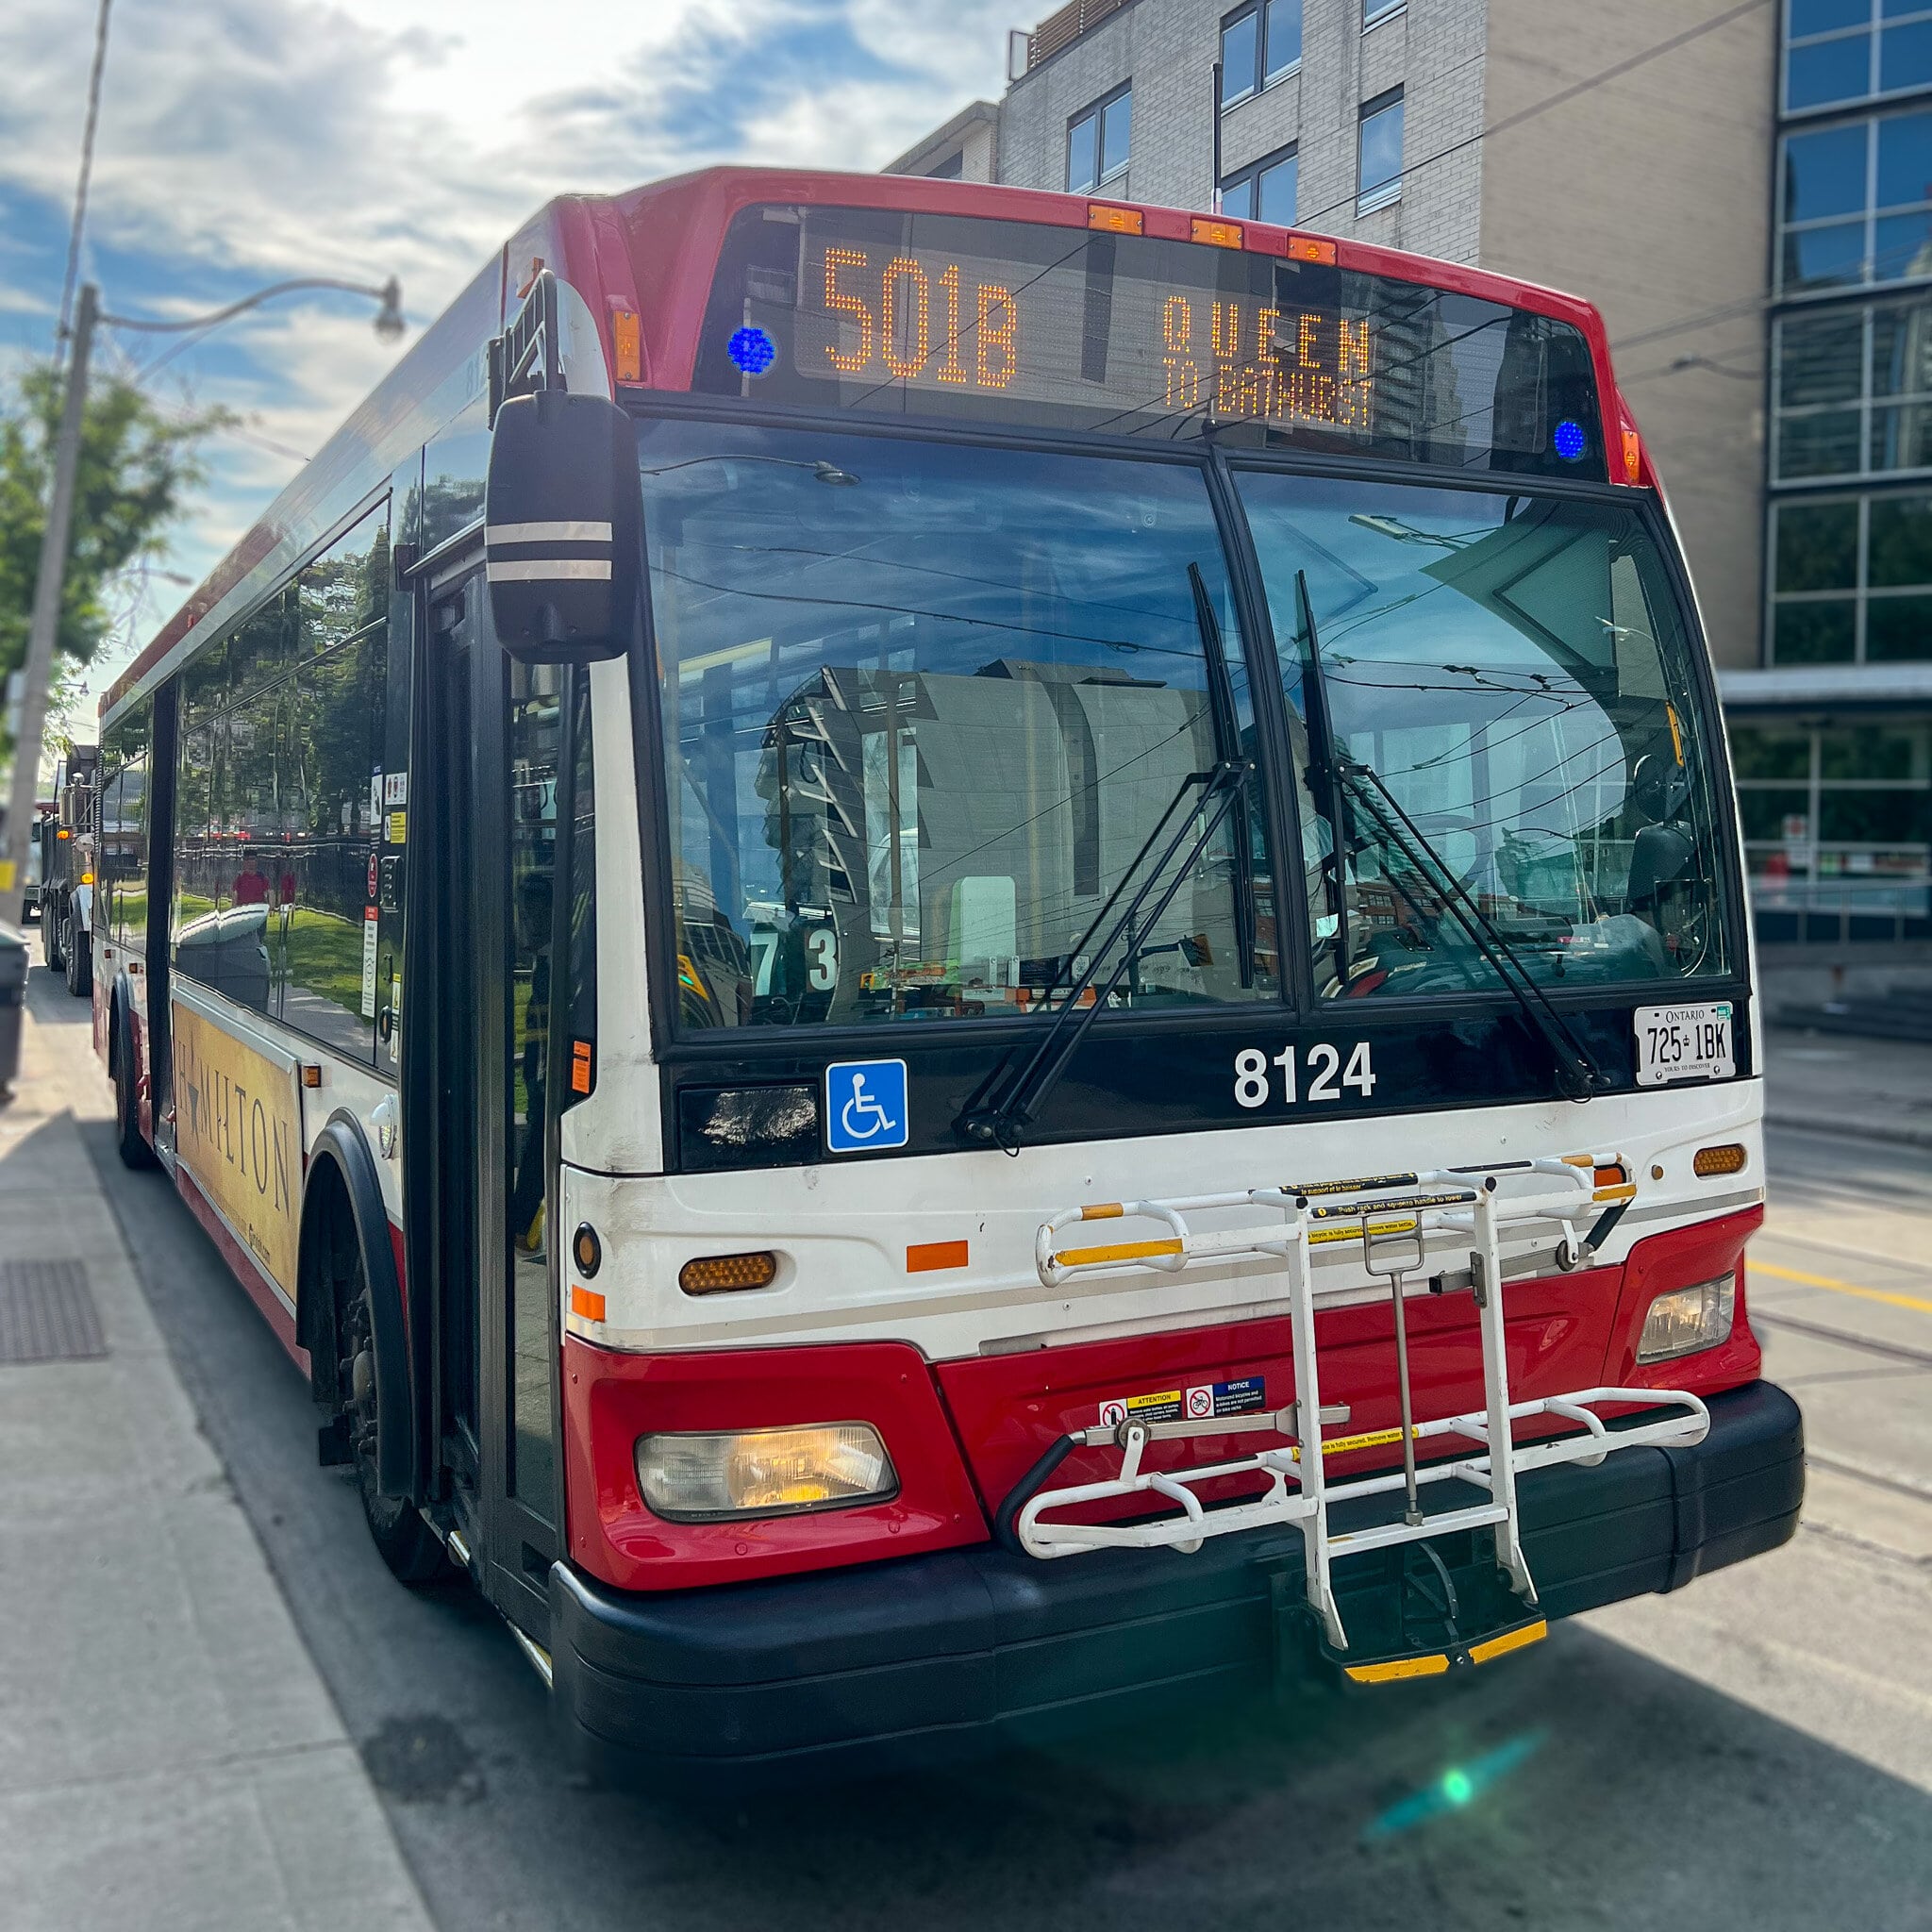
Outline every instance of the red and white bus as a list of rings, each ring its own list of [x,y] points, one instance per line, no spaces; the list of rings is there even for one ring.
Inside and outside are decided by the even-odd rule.
[[[1733,798],[1711,674],[1679,544],[1590,305],[1494,276],[1303,232],[1079,197],[873,176],[726,169],[547,208],[499,253],[154,641],[105,703],[93,1008],[129,1161],[159,1160],[313,1385],[323,1460],[353,1466],[381,1553],[406,1583],[466,1571],[540,1669],[586,1766],[675,1782],[931,1758],[1260,1690],[1307,1669],[1373,1683],[1490,1665],[1569,1614],[1765,1551],[1792,1534],[1803,1491],[1801,1429],[1745,1319],[1743,1248],[1762,1216],[1760,1051]]]

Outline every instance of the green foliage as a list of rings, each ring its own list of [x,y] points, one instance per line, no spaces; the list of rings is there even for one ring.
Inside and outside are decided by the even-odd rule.
[[[57,640],[57,673],[90,663],[112,627],[111,583],[128,566],[161,554],[168,527],[180,511],[184,497],[206,477],[199,451],[205,437],[237,419],[220,407],[178,416],[164,411],[129,382],[98,375],[90,387],[67,572]],[[51,363],[30,366],[0,391],[0,677],[21,665],[25,658],[64,385]]]

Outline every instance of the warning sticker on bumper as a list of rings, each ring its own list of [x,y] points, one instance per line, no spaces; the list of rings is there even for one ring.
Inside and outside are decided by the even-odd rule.
[[[1200,1422],[1261,1411],[1266,1407],[1265,1379],[1259,1375],[1235,1380],[1109,1399],[1099,1404],[1098,1421],[1101,1427],[1117,1427],[1129,1421],[1151,1424],[1181,1420]]]

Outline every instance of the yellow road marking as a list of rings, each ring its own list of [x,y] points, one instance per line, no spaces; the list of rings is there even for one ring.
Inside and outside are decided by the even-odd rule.
[[[1783,1280],[1926,1313],[1932,1313],[1932,1300],[1857,1285],[1755,1259],[1748,1259],[1749,1271]]]

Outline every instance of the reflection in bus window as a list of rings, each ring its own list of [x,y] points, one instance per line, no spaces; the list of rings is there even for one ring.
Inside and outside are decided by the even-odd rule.
[[[641,430],[655,630],[663,673],[680,1012],[688,1027],[976,1017],[1036,1010],[1089,963],[1080,948],[1171,806],[1170,827],[1198,820],[1200,786],[1230,727],[1247,747],[1251,720],[1231,592],[1202,475],[1191,467],[663,422]],[[1249,998],[1273,992],[1275,945],[1257,784],[1245,824],[1224,824],[1157,918],[1157,891],[1114,1003],[1144,1009]],[[1236,717],[1217,733],[1203,635],[1217,625],[1230,664]],[[1214,621],[1197,614],[1189,568],[1198,568]],[[1253,960],[1240,958],[1243,899],[1256,935]]]
[[[1634,510],[1481,492],[1245,474],[1239,480],[1255,532],[1298,735],[1320,731],[1298,606],[1297,574],[1306,575],[1336,734],[1356,774],[1344,791],[1345,901],[1334,902],[1332,797],[1317,784],[1319,817],[1305,821],[1308,890],[1324,993],[1356,997],[1493,989],[1496,976],[1449,902],[1459,890],[1545,984],[1669,980],[1725,971],[1721,840],[1686,631],[1658,552]],[[1345,924],[1349,958],[1337,964],[1337,938]]]
[[[515,1379],[510,1478],[512,1492],[546,1520],[554,1515],[554,1453],[551,1432],[550,1374],[552,1365],[545,1190],[545,1141],[549,1112],[562,1096],[553,1093],[549,1059],[558,824],[558,785],[563,676],[558,666],[510,666],[508,908],[512,967],[509,1019],[511,1070],[509,1250],[511,1273],[509,1335]]]

